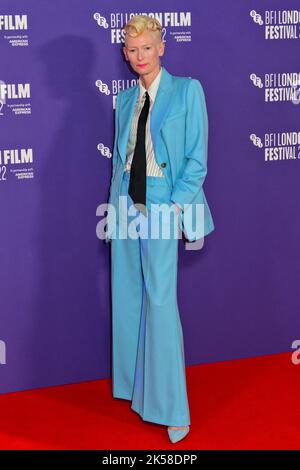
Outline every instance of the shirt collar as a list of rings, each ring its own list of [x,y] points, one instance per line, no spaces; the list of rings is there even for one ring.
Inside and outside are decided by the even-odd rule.
[[[148,90],[145,89],[141,82],[141,79],[139,78],[139,84],[140,90],[139,99],[140,101],[143,97],[146,90],[148,93],[152,102],[154,102],[159,85],[162,71],[162,66],[158,74],[149,87]]]

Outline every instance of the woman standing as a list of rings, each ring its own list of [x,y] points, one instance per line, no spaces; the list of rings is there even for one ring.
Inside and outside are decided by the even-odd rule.
[[[190,242],[196,240],[211,232],[214,226],[202,186],[206,174],[207,144],[207,115],[203,90],[199,80],[173,76],[159,62],[164,53],[165,44],[162,40],[162,27],[157,20],[145,15],[135,15],[124,27],[125,33],[124,54],[131,67],[139,76],[138,85],[119,92],[116,104],[114,155],[109,204],[113,208],[108,216],[107,240],[111,240],[112,268],[112,321],[113,397],[132,400],[131,408],[145,420],[166,425],[171,442],[178,442],[189,433],[190,417],[186,385],[183,336],[177,301],[178,236],[181,228]],[[190,208],[197,204],[203,208],[202,231],[193,232],[190,223]]]

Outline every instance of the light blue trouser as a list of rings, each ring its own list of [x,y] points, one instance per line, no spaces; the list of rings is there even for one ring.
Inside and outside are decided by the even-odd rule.
[[[112,359],[113,363],[112,373],[113,397],[132,400],[131,408],[139,414],[143,420],[170,426],[190,425],[190,415],[187,395],[183,336],[177,301],[177,284],[178,238],[172,236],[168,239],[158,238],[144,238],[140,236],[142,228],[135,223],[137,239],[121,239],[117,233],[117,238],[111,240],[112,270]],[[151,210],[150,204],[166,203],[171,206],[171,190],[164,177],[147,176],[147,194],[146,207]],[[129,174],[124,171],[120,195],[126,196],[126,210],[134,203],[128,194]],[[136,221],[139,213],[143,220],[149,219],[148,229],[150,234],[150,211],[147,217],[137,211],[134,215],[128,217],[128,222]],[[179,224],[177,215],[170,221],[172,229],[174,223]]]

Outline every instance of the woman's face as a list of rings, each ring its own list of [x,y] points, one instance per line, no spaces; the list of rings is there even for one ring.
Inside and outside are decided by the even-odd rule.
[[[159,41],[156,34],[149,31],[145,31],[135,38],[127,36],[126,45],[122,48],[126,58],[130,63],[131,67],[140,75],[146,75],[158,69],[160,62],[159,57],[163,55],[164,51],[164,45],[163,41]]]

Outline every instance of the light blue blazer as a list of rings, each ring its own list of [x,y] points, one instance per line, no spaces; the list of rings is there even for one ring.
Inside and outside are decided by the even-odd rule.
[[[154,104],[150,116],[150,129],[156,160],[164,174],[172,191],[170,199],[182,208],[180,215],[180,227],[189,241],[197,240],[214,230],[214,222],[204,192],[203,185],[207,172],[208,120],[204,91],[199,80],[187,77],[173,76],[162,65],[162,73]],[[114,237],[115,223],[118,219],[119,197],[126,158],[126,152],[133,114],[139,91],[139,84],[118,92],[116,100],[115,123],[115,136],[112,160],[113,164],[110,188],[109,203],[114,207],[115,215],[108,208],[106,239]],[[200,225],[195,226],[195,207],[197,203],[204,210]]]

